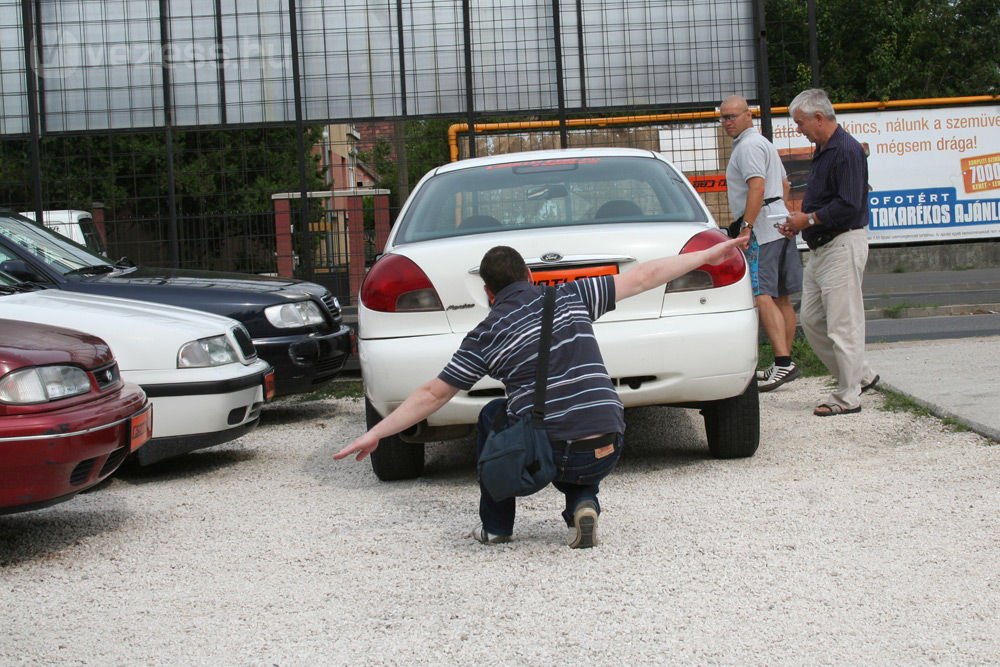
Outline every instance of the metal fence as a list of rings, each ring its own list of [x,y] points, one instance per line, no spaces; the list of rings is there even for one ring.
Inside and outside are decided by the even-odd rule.
[[[475,125],[483,121],[548,119],[555,124],[560,145],[576,144],[569,131],[575,118],[710,110],[725,96],[738,93],[755,100],[768,98],[762,0],[510,0],[505,2],[420,0],[205,0],[0,0],[0,75],[0,204],[17,211],[84,209],[102,220],[110,257],[126,256],[140,264],[267,273],[293,272],[298,277],[328,282],[343,299],[350,299],[350,258],[371,258],[382,230],[369,204],[364,205],[363,243],[347,229],[350,216],[332,197],[308,197],[310,192],[385,187],[395,207],[416,177],[448,156],[448,134],[411,131],[438,119]],[[295,192],[291,246],[283,251],[276,222],[275,195]],[[627,145],[645,131],[637,126],[609,131],[608,141]],[[693,157],[700,152],[696,142],[687,147]]]

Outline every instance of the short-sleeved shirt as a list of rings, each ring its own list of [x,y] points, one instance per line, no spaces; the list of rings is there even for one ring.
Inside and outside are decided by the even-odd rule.
[[[802,231],[803,240],[808,240],[824,231],[858,229],[868,225],[868,171],[867,158],[862,145],[839,125],[822,149],[814,153],[802,204],[802,211],[816,213],[822,225],[807,228]]]
[[[746,201],[749,191],[748,180],[757,177],[764,179],[764,200],[777,199],[770,204],[762,206],[753,227],[753,233],[757,241],[761,245],[784,238],[773,225],[779,218],[772,218],[769,225],[767,215],[788,215],[788,211],[782,199],[784,191],[784,182],[786,178],[786,171],[775,146],[753,127],[749,127],[734,139],[733,151],[726,171],[727,193],[731,213],[735,217],[742,216],[745,211]]]
[[[623,406],[607,371],[594,334],[592,322],[616,306],[613,276],[577,280],[557,286],[545,406],[545,425],[550,437],[557,440],[571,440],[600,434],[624,432]],[[543,307],[544,289],[527,281],[521,281],[505,287],[496,296],[489,315],[465,337],[460,347],[438,377],[448,384],[462,390],[467,390],[487,374],[504,384],[508,397],[507,411],[512,421],[528,416],[533,408],[536,365]]]

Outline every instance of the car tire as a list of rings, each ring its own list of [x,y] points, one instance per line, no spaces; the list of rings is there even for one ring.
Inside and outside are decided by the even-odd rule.
[[[398,435],[381,439],[378,446],[370,456],[372,468],[377,478],[382,481],[392,481],[417,478],[422,474],[424,467],[424,454],[425,446],[421,443],[408,443],[401,440]],[[365,404],[366,425],[370,429],[382,419],[366,397]]]
[[[709,449],[712,455],[720,459],[746,458],[754,455],[759,446],[760,427],[759,396],[756,382],[751,380],[747,388],[742,394],[726,399],[710,402],[703,406],[701,412],[703,416]]]

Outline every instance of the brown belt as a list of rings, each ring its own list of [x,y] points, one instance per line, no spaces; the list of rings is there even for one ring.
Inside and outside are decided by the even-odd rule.
[[[608,445],[616,443],[619,435],[618,433],[607,433],[592,438],[572,440],[571,441],[559,440],[550,440],[553,449],[568,450],[571,452],[581,452],[592,451]]]

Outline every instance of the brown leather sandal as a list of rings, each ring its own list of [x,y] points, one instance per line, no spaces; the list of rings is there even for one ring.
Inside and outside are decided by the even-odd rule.
[[[822,417],[846,414],[853,414],[861,412],[861,407],[860,405],[854,408],[845,408],[837,404],[819,404],[814,410],[814,415]]]

